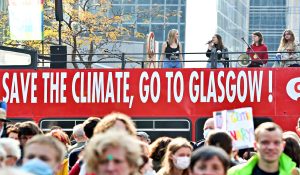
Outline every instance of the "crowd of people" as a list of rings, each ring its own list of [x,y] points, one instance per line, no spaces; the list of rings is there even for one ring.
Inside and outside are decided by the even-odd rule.
[[[287,29],[283,32],[276,57],[272,59],[276,60],[273,65],[273,67],[300,67],[300,49],[295,40],[295,36],[292,30]],[[183,68],[183,61],[182,48],[179,39],[179,34],[177,29],[173,29],[169,31],[167,40],[162,46],[161,54],[160,58],[159,67],[164,68]],[[252,44],[249,44],[243,39],[247,46],[246,54],[241,54],[246,56],[249,60],[247,66],[248,67],[265,67],[268,62],[269,57],[267,43],[264,43],[264,38],[262,33],[258,31],[252,33]],[[208,46],[206,53],[206,57],[208,57],[207,68],[225,68],[229,67],[229,57],[228,50],[223,43],[221,35],[215,34],[210,41],[207,42]],[[215,63],[214,60],[216,65],[211,65]]]
[[[5,128],[7,133],[0,140],[0,175],[7,175],[156,175],[252,175],[300,175],[300,140],[298,134],[300,130],[298,125],[295,132],[290,131],[285,132],[276,124],[272,122],[266,122],[259,125],[255,130],[255,136],[254,149],[239,150],[233,146],[233,138],[225,131],[215,129],[213,118],[207,119],[203,127],[204,139],[194,143],[182,137],[173,138],[167,137],[160,137],[152,141],[149,135],[145,132],[138,132],[134,123],[129,116],[121,113],[111,113],[101,119],[94,117],[87,118],[82,124],[74,126],[71,137],[59,127],[52,127],[50,132],[44,133],[33,121],[27,121],[11,125],[5,117],[0,118],[0,125],[8,124]],[[1,129],[2,135],[5,129]]]

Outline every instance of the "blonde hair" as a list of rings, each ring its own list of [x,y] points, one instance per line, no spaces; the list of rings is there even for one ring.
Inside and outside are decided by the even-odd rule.
[[[176,29],[172,29],[168,32],[168,36],[167,41],[170,45],[171,44],[174,42],[177,44],[179,44],[179,39],[177,39],[175,38],[176,34],[177,32],[178,34],[178,30]]]
[[[87,146],[85,150],[85,153],[84,158],[87,163],[87,172],[90,173],[94,173],[98,170],[98,166],[100,159],[103,155],[106,150],[110,148],[121,148],[121,149],[125,150],[125,154],[127,162],[128,162],[129,166],[133,168],[133,171],[129,174],[133,175],[138,173],[139,169],[143,162],[142,157],[142,150],[138,140],[124,131],[109,130],[109,131],[95,135],[90,141]]]
[[[117,121],[120,121],[125,124],[126,130],[130,135],[136,136],[136,130],[135,125],[129,116],[126,115],[122,113],[114,112],[115,113],[111,113],[105,116],[104,117],[96,126],[94,130],[94,134],[103,133],[110,129],[114,126]]]
[[[270,132],[278,130],[281,134],[281,138],[282,136],[282,134],[283,132],[280,126],[273,122],[267,122],[260,124],[255,130],[255,141],[259,141],[259,136],[260,136],[262,132],[266,131]]]
[[[181,148],[186,147],[186,148],[190,148],[192,152],[193,149],[188,140],[184,138],[180,137],[177,138],[173,139],[168,145],[164,158],[162,164],[163,169],[164,167],[164,174],[170,174],[173,169],[174,169],[174,165],[172,160],[171,157],[173,155]],[[184,170],[183,174],[188,174],[188,169]]]
[[[57,154],[56,157],[57,162],[62,162],[66,154],[66,148],[64,144],[62,143],[57,139],[51,136],[41,135],[36,135],[28,141],[25,145],[24,152],[26,152],[26,148],[30,145],[35,144],[47,145],[55,150]]]
[[[288,42],[289,41],[285,39],[285,33],[287,32],[291,35],[292,49],[295,49],[296,47],[295,40],[295,36],[292,30],[288,29],[286,29],[283,33],[281,39],[281,41],[279,46],[278,51],[282,51],[283,49],[287,47]]]

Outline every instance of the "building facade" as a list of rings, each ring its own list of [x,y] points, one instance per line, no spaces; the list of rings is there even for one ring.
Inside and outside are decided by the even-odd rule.
[[[130,19],[126,22],[121,25],[132,29],[132,33],[139,32],[145,35],[150,32],[154,32],[155,36],[155,40],[159,42],[159,46],[161,46],[163,42],[167,40],[168,31],[171,29],[177,29],[179,32],[181,42],[184,49],[185,41],[185,24],[186,4],[186,0],[112,0],[112,10],[115,14],[119,11],[123,11],[123,14],[132,14]]]
[[[249,1],[241,0],[220,0],[200,1],[192,0],[187,2],[186,21],[186,52],[196,52],[200,54],[196,54],[186,55],[187,60],[195,61],[200,60],[204,62],[194,62],[186,63],[186,67],[206,67],[206,62],[203,61],[209,60],[208,59],[205,54],[208,46],[204,44],[213,37],[212,36],[216,33],[220,34],[222,36],[223,42],[230,52],[238,52],[245,51],[246,47],[241,39],[242,37],[247,38],[249,30]],[[230,54],[230,59],[237,59],[240,54]],[[233,62],[232,67],[236,66]]]
[[[300,39],[300,1],[298,0],[287,0],[287,28],[292,29],[294,33],[296,38],[296,43],[297,41],[299,45]]]
[[[7,9],[8,4],[7,0],[1,0],[0,3],[0,9],[1,13],[2,11],[6,11]]]
[[[264,43],[268,46],[268,50],[271,51],[276,51],[278,48],[283,31],[286,29],[287,25],[287,19],[286,21],[287,15],[287,5],[286,0],[267,1],[265,0],[250,0],[250,21],[249,34],[253,33],[254,31],[258,31],[262,32],[264,39]],[[249,42],[251,42],[251,35],[249,35]],[[270,58],[271,57],[275,54],[270,54]]]

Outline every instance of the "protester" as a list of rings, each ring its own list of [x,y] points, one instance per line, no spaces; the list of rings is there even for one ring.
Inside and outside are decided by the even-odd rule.
[[[283,152],[287,155],[298,165],[296,165],[299,169],[300,161],[300,148],[299,143],[294,137],[292,134],[288,133],[284,132],[286,133],[283,133],[283,139],[285,142],[285,146]]]
[[[1,169],[0,167],[0,174],[3,175],[35,175],[37,174],[33,174],[25,171],[18,168],[14,168],[8,167],[10,168],[3,168]]]
[[[300,137],[300,118],[299,116],[297,123],[296,127],[295,127],[297,135]]]
[[[105,175],[109,174],[128,175],[133,175],[139,173],[139,168],[143,162],[141,156],[142,153],[140,145],[136,138],[123,131],[109,130],[109,131],[95,135],[90,141],[87,146],[85,152],[84,159],[87,163],[87,173],[93,173],[96,175]]]
[[[77,148],[73,150],[69,153],[69,167],[70,171],[69,174],[72,175],[78,175],[80,171],[80,165],[82,164],[82,160],[77,161],[79,157],[79,155],[83,150],[85,147],[85,145],[84,145],[81,147]],[[89,117],[88,119],[84,121],[83,125],[83,129],[86,136],[88,140],[92,138],[94,131],[94,129],[96,126],[100,121],[100,119],[96,117]]]
[[[116,112],[114,112],[104,116],[104,117],[97,125],[94,130],[94,134],[103,133],[111,129],[124,130],[128,132],[128,134],[129,134],[136,137],[136,128],[134,123],[131,119],[130,117],[125,114]]]
[[[98,123],[94,129],[94,135],[104,133],[111,130],[124,131],[126,131],[128,134],[133,136],[136,137],[136,129],[134,124],[130,117],[125,114],[117,112],[113,112],[103,117],[103,119]],[[86,163],[83,161],[81,166],[79,175],[82,175],[86,173]],[[73,173],[71,169],[71,172]],[[75,174],[70,174],[73,175]]]
[[[39,158],[36,158],[29,160],[25,162],[21,168],[23,170],[27,172],[31,173],[35,175],[55,175],[54,171],[51,166],[42,160],[38,159]]]
[[[206,54],[206,55],[209,59],[208,58],[207,68],[211,68],[212,66],[212,61],[214,60],[218,63],[216,64],[217,68],[220,68],[229,67],[229,61],[228,63],[229,58],[228,53],[228,49],[224,46],[221,35],[217,34],[216,34],[211,38],[213,39],[206,44],[208,44],[208,48]]]
[[[227,132],[219,130],[217,132],[216,130],[211,132],[210,132],[206,141],[206,145],[214,146],[219,147],[225,151],[228,155],[230,158],[230,167],[234,166],[240,163],[241,162],[237,162],[233,157],[232,153],[233,145],[233,141],[229,134]]]
[[[195,151],[196,149],[202,147],[200,146],[204,146],[205,142],[205,141],[207,138],[210,132],[214,131],[215,129],[214,118],[208,118],[205,122],[203,128],[203,137],[205,138],[195,143],[193,143],[193,147]]]
[[[14,125],[10,126],[12,127],[7,128],[7,134],[8,138],[13,138],[11,139],[20,140],[18,139],[18,135],[19,129]]]
[[[60,170],[61,164],[63,160],[66,153],[66,149],[64,145],[55,138],[51,136],[40,135],[36,135],[27,142],[24,148],[24,166],[30,160],[35,159],[39,159],[48,164],[51,168],[54,173],[56,173]]]
[[[169,143],[169,144],[167,148],[165,156],[162,165],[162,167],[157,174],[160,175],[188,175],[188,168],[190,163],[190,159],[192,152],[193,149],[189,142],[184,138],[179,137],[174,139]]]
[[[37,124],[32,121],[27,121],[19,124],[18,129],[19,127],[18,137],[20,142],[21,154],[21,158],[17,163],[18,165],[22,165],[23,155],[23,149],[27,141],[32,138],[32,137],[36,135],[43,134],[42,130],[39,128]]]
[[[150,144],[151,142],[150,136],[145,132],[141,131],[139,132],[137,132],[137,138],[143,142],[147,144]]]
[[[70,152],[75,149],[80,147],[84,146],[87,140],[88,140],[86,136],[83,128],[83,124],[79,124],[73,127],[73,131],[72,135],[73,137],[76,142],[75,144],[70,147],[68,151]]]
[[[155,140],[155,141],[150,144],[150,158],[154,159],[153,160],[153,169],[156,171],[160,170],[163,157],[164,157],[168,144],[172,141],[172,138],[168,137],[160,137]]]
[[[288,29],[287,29],[283,32],[280,44],[278,50],[280,52],[289,52],[287,53],[281,53],[281,58],[280,67],[300,67],[300,53],[296,53],[300,51],[300,50],[296,43],[295,42],[295,36],[292,30]]]
[[[5,165],[8,167],[11,167],[16,166],[17,162],[21,157],[20,142],[16,140],[11,138],[1,138],[0,141],[0,147],[1,145],[4,149],[6,153]]]
[[[228,154],[222,149],[217,147],[211,146],[204,146],[200,148],[193,152],[191,159],[190,168],[190,175],[226,175],[228,170],[230,166],[230,160]]]
[[[7,121],[6,114],[6,110],[2,108],[0,108],[0,138],[2,137],[6,137],[6,122],[10,121],[8,119]],[[3,103],[2,101],[1,104]]]
[[[37,124],[32,121],[25,121],[27,122],[23,122],[19,125],[19,129],[18,136],[19,140],[22,147],[26,144],[26,142],[34,136],[39,134],[43,134],[42,130],[39,128]]]
[[[68,135],[61,129],[55,129],[53,130],[49,133],[47,135],[51,136],[57,139],[65,146],[66,150],[68,150],[68,148],[70,145],[70,140]],[[68,169],[69,171],[68,164],[68,156],[67,151],[64,157],[64,159],[61,163],[60,170],[55,174],[58,175],[68,175]]]
[[[264,41],[262,33],[258,31],[252,33],[252,44],[249,49],[248,47],[247,50],[247,55],[248,53],[251,59],[251,64],[248,65],[248,67],[261,67],[267,64],[268,58],[268,52],[267,54],[268,49],[266,45],[265,45],[263,41]],[[254,53],[256,52],[265,52],[263,53]]]
[[[5,162],[7,154],[6,153],[3,147],[1,145],[0,148],[0,169],[4,167],[5,167]]]
[[[278,174],[287,174],[285,175],[291,174],[292,171],[297,171],[296,167],[296,163],[292,161],[292,159],[283,153],[284,146],[285,144],[283,140],[282,129],[276,124],[272,122],[261,123],[256,129],[255,132],[255,140],[254,147],[257,151],[257,154],[252,157],[247,163],[238,165],[229,169],[228,174],[231,175],[249,175],[253,174],[257,175]]]
[[[182,68],[183,66],[183,58],[181,52],[182,54],[182,46],[180,42],[179,41],[179,34],[178,30],[174,29],[171,29],[168,33],[168,38],[166,42],[162,44],[162,50],[160,60],[161,61],[159,64],[161,68]],[[166,62],[161,62],[164,61]]]

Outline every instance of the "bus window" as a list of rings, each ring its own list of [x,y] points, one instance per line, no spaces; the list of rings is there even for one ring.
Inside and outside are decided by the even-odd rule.
[[[148,133],[152,141],[159,137],[166,136],[174,138],[177,137],[183,137],[189,140],[191,140],[191,122],[187,119],[169,119],[171,118],[165,119],[156,119],[147,118],[143,119],[133,119],[136,125],[138,131],[144,131]]]
[[[4,69],[13,68],[13,69],[17,68],[21,69],[32,68],[34,69],[37,68],[37,52],[33,50],[28,50],[24,49],[7,47],[3,46],[0,46],[0,68]]]
[[[62,128],[63,130],[64,131],[69,133],[73,131],[73,128],[74,126],[84,122],[85,119],[80,119],[74,118],[72,119],[43,119],[40,121],[40,125],[39,125],[41,129],[45,132],[49,132],[52,127],[54,126],[58,126]]]
[[[205,117],[203,118],[199,118],[196,122],[196,131],[195,135],[196,137],[196,141],[202,140],[203,138],[203,128],[205,121],[209,118],[211,117]],[[272,119],[267,117],[255,117],[254,115],[254,128],[255,128],[262,123],[267,122],[272,122]]]

